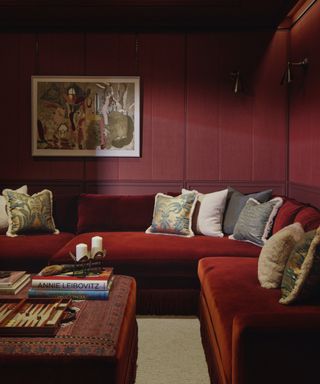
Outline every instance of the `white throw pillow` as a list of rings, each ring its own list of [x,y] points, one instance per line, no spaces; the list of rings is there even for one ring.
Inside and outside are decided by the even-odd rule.
[[[277,288],[281,286],[281,282],[283,277],[283,273],[288,259],[295,246],[304,236],[304,231],[302,226],[299,222],[286,226],[269,238],[263,247],[259,256],[258,267],[258,278],[262,287],[267,288]]]
[[[197,192],[198,196],[198,200],[197,204],[199,205],[196,209],[192,219],[194,224],[193,227],[196,233],[214,237],[223,237],[222,226],[223,216],[226,204],[228,189],[223,190],[206,194],[199,193],[198,191],[190,191],[182,188],[182,194],[193,192]]]
[[[6,200],[4,196],[2,194],[0,197],[0,230],[5,230],[7,229],[9,224],[8,221],[8,216],[6,210]],[[27,185],[23,185],[23,186],[15,190],[16,192],[23,193],[27,194],[28,192]]]

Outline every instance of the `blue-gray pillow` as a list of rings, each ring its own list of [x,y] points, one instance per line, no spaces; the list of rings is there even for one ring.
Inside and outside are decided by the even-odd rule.
[[[224,217],[223,226],[223,232],[228,235],[232,234],[234,232],[234,228],[237,221],[242,210],[249,198],[252,198],[262,203],[267,201],[271,199],[272,193],[271,189],[251,194],[245,195],[238,191],[232,188],[228,188],[231,192],[231,196],[226,208]]]
[[[239,218],[234,228],[234,233],[230,237],[231,239],[248,241],[260,246],[263,246],[266,242],[271,232],[274,219],[279,209],[283,203],[283,198],[277,197],[267,202],[262,203],[250,197],[245,206],[240,213]]]

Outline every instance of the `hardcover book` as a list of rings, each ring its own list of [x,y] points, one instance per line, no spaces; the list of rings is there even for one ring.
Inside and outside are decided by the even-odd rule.
[[[24,274],[10,286],[4,287],[0,287],[0,295],[14,295],[21,291],[29,282],[30,280],[30,274]]]
[[[0,279],[0,288],[4,288],[11,287],[24,275],[26,274],[26,271],[8,271],[9,275],[9,276],[1,278]]]
[[[51,289],[44,289],[30,288],[28,292],[28,297],[31,298],[65,298],[77,300],[107,300],[109,296],[109,290],[71,290],[55,289],[57,290]]]
[[[108,289],[108,284],[110,280],[113,275],[113,268],[106,268],[100,273],[92,274],[92,273],[85,277],[79,277],[72,275],[72,273],[56,275],[48,276],[37,275],[32,277],[32,288],[40,289],[61,290],[70,290],[93,291],[97,290],[102,291]]]

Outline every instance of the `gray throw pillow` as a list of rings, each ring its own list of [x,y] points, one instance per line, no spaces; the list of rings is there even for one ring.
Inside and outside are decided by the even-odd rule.
[[[223,232],[228,235],[232,234],[234,232],[234,228],[237,221],[242,210],[249,198],[252,198],[262,203],[267,201],[271,199],[272,193],[272,189],[246,195],[245,195],[238,191],[231,188],[228,188],[232,193],[229,201],[226,208],[224,217],[223,226]]]
[[[231,238],[237,240],[243,240],[248,241],[260,246],[264,245],[271,231],[274,219],[279,209],[283,203],[283,198],[278,197],[266,202],[262,203],[252,198],[249,199],[240,214],[234,229],[234,232]]]

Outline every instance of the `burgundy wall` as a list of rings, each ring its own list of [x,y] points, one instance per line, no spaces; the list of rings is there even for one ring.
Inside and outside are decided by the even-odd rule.
[[[279,84],[282,72],[287,60],[288,31],[257,31],[253,32],[171,33],[0,33],[0,69],[2,76],[0,101],[2,116],[0,150],[0,186],[17,185],[28,182],[33,192],[45,186],[59,193],[76,193],[82,191],[107,193],[142,193],[179,190],[182,186],[198,188],[203,191],[215,190],[230,184],[245,191],[271,187],[278,193],[286,193],[286,160],[287,140],[286,89]],[[142,105],[142,158],[32,158],[31,153],[31,75],[141,75]],[[244,77],[246,92],[234,96],[229,72],[239,68]],[[292,176],[291,182],[302,182],[303,172],[296,171]],[[294,146],[291,153],[301,152],[300,147]],[[292,139],[297,133],[296,122],[292,132]]]
[[[292,61],[300,61],[306,57],[310,60],[310,64],[305,74],[299,67],[294,73],[295,77],[289,89],[290,95],[290,166],[289,170],[290,190],[291,196],[303,201],[309,202],[320,207],[320,164],[319,160],[320,140],[319,130],[320,112],[320,107],[319,103],[320,95],[320,76],[319,72],[320,64],[319,35],[320,37],[320,3],[318,2],[291,28],[291,38],[290,57]]]

